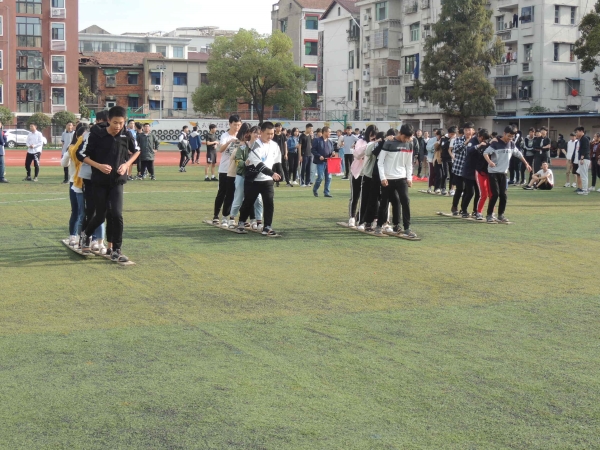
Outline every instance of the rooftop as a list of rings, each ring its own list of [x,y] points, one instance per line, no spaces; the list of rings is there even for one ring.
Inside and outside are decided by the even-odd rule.
[[[298,4],[304,8],[309,9],[317,9],[324,10],[330,5],[331,1],[332,0],[295,0]]]
[[[333,0],[328,6],[324,13],[322,14],[321,19],[325,19],[335,6],[336,4],[342,7],[347,10],[350,14],[354,15],[358,15],[360,12],[360,8],[356,4],[357,0]]]
[[[142,66],[145,58],[160,59],[165,59],[161,53],[129,52],[84,52],[79,54],[79,66],[117,66],[121,67],[126,66]]]

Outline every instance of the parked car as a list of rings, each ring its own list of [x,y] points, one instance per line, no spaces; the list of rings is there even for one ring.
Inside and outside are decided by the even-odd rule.
[[[17,129],[15,130],[5,130],[6,139],[8,148],[14,148],[18,146],[25,146],[27,137],[30,131],[23,129]],[[43,140],[45,146],[47,143],[47,139],[44,136]]]

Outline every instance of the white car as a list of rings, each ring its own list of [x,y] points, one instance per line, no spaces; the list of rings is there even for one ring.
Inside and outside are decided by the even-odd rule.
[[[14,148],[18,146],[25,146],[27,137],[30,131],[23,129],[17,129],[15,130],[5,130],[5,134],[8,148]],[[43,141],[44,145],[47,145],[47,140],[44,136]]]

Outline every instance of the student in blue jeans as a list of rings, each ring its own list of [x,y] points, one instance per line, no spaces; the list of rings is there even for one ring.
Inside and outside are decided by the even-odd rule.
[[[312,149],[313,161],[317,169],[317,178],[313,190],[314,197],[318,197],[318,190],[320,187],[321,183],[325,178],[324,195],[326,197],[332,197],[330,194],[331,174],[328,173],[327,166],[327,158],[335,157],[333,142],[329,140],[330,132],[330,127],[323,127],[322,131],[322,136],[314,139]]]

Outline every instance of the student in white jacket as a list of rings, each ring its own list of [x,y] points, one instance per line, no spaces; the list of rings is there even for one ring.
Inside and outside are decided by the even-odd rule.
[[[400,129],[399,133],[394,139],[385,142],[378,159],[378,166],[382,188],[382,194],[375,234],[390,233],[400,234],[408,238],[417,238],[416,234],[410,228],[410,201],[408,195],[408,188],[412,186],[413,162],[413,154],[415,147],[413,138],[414,128],[409,124],[404,124]],[[393,228],[384,230],[382,228],[387,219],[388,213],[388,205],[391,201],[392,207],[392,220]],[[402,212],[403,230],[399,226],[401,210]]]
[[[32,123],[30,126],[30,132],[26,139],[27,153],[25,163],[25,167],[27,174],[26,178],[22,181],[32,181],[37,182],[39,173],[40,161],[44,140],[42,133],[37,130],[37,126]],[[31,163],[33,162],[35,169],[33,181],[31,177]]]

